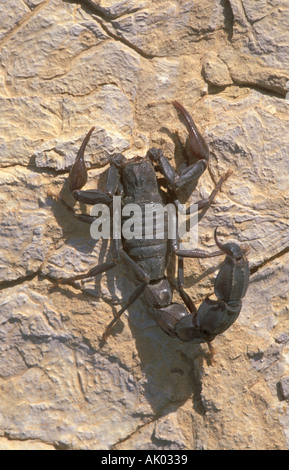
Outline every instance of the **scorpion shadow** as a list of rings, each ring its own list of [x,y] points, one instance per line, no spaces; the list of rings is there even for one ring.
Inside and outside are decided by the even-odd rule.
[[[140,391],[153,410],[155,415],[163,416],[179,408],[191,397],[195,411],[202,415],[204,414],[201,396],[204,361],[209,361],[209,355],[201,345],[181,342],[178,338],[173,338],[165,334],[155,322],[152,310],[147,305],[144,299],[139,298],[133,306],[129,307],[127,317],[121,321],[127,321],[134,339],[139,361],[139,365],[144,378],[140,385]],[[118,333],[116,329],[112,334],[117,335]]]

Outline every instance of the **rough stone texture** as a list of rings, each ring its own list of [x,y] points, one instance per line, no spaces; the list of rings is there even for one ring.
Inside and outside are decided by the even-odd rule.
[[[289,101],[285,99],[288,89],[289,41],[287,0],[141,1],[87,0],[79,3],[59,0],[16,0],[8,3],[1,0],[0,60],[1,268],[0,318],[0,449],[289,449],[289,343],[288,298],[289,262],[288,195]],[[84,272],[106,258],[110,246],[90,239],[89,228],[73,218],[51,195],[61,192],[67,201],[73,202],[66,188],[66,178],[83,136],[93,124],[96,128],[86,152],[86,164],[90,167],[88,187],[103,186],[109,158],[114,151],[124,152],[126,156],[144,155],[150,146],[161,146],[173,164],[179,165],[182,158],[175,132],[185,141],[186,129],[171,103],[174,98],[180,101],[192,114],[211,148],[210,168],[201,179],[192,200],[207,196],[220,176],[230,167],[234,172],[199,225],[200,247],[214,250],[213,229],[219,225],[222,240],[233,239],[250,245],[251,281],[239,319],[229,330],[215,339],[216,366],[208,366],[206,345],[190,345],[169,338],[157,326],[143,299],[138,300],[115,328],[107,343],[102,345],[100,339],[105,327],[134,286],[133,278],[122,265],[93,281],[54,288],[48,279]],[[186,261],[186,289],[198,305],[212,291],[219,260]],[[168,273],[173,281],[173,264]]]

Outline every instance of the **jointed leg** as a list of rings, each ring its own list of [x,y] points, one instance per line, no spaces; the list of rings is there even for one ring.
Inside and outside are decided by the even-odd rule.
[[[220,250],[211,253],[205,252],[207,251],[197,249],[189,250],[181,250],[177,249],[174,253],[178,256],[192,258],[206,258],[218,256],[225,254]]]
[[[184,264],[183,257],[198,258],[205,258],[218,256],[224,253],[220,250],[215,252],[209,253],[202,250],[194,249],[196,250],[180,250],[176,249],[174,252],[178,257],[178,266],[177,285],[177,289],[181,296],[183,301],[187,307],[189,311],[193,314],[193,322],[197,328],[197,310],[192,300],[189,295],[185,292],[183,288],[184,282]]]
[[[220,190],[222,185],[228,178],[232,173],[232,169],[230,169],[223,175],[222,175],[220,179],[216,185],[214,189],[208,198],[198,201],[193,204],[198,206],[197,209],[198,211],[207,206],[210,206],[213,202],[217,194]],[[189,207],[185,213],[190,214],[190,207]]]
[[[116,322],[118,321],[121,316],[137,299],[143,292],[147,286],[148,285],[148,281],[143,281],[133,292],[130,296],[128,300],[125,304],[119,311],[113,319],[106,328],[102,336],[102,340],[106,342],[107,338],[110,334],[111,329]]]
[[[108,271],[113,268],[117,265],[117,262],[107,262],[96,266],[92,268],[87,272],[82,274],[71,276],[73,277],[57,279],[54,282],[57,284],[68,284],[77,280],[88,279],[86,278],[94,277],[98,275]]]
[[[113,240],[113,244],[114,258],[112,262],[106,262],[99,265],[95,266],[85,273],[75,275],[68,278],[64,278],[54,279],[52,282],[55,284],[69,284],[77,280],[81,280],[91,278],[108,271],[115,267],[119,261],[118,248],[117,240]]]
[[[119,258],[122,257],[127,263],[134,272],[137,277],[142,281],[140,285],[138,285],[132,293],[123,307],[119,311],[113,319],[106,328],[101,339],[106,342],[107,337],[110,335],[111,329],[125,311],[139,298],[146,288],[150,281],[149,277],[145,273],[141,267],[135,263],[125,251],[120,247],[119,254]]]
[[[184,303],[193,316],[193,323],[197,328],[196,316],[197,314],[197,310],[192,300],[189,295],[185,292],[183,288],[184,282],[184,272],[183,259],[180,255],[178,258],[178,267],[177,286],[178,292],[179,292],[181,296]]]
[[[215,351],[213,347],[211,342],[209,340],[207,343],[209,350],[209,357],[210,365],[214,365],[216,364],[215,355]]]
[[[183,288],[184,281],[183,264],[183,258],[179,256],[178,261],[178,268],[177,287],[180,294],[184,303],[188,309],[192,314],[192,324],[197,330],[199,327],[197,317],[198,311],[194,303],[191,298],[185,291]],[[207,341],[209,352],[210,363],[213,364],[215,363],[214,358],[214,350],[212,345],[210,341]]]
[[[224,255],[224,252],[220,250],[210,253],[203,250],[196,249],[188,250],[184,250],[174,249],[174,254],[179,257],[178,258],[178,272],[177,283],[178,289],[182,289],[182,288],[184,284],[183,264],[184,266],[183,259],[184,257],[193,258],[206,258]],[[191,310],[188,305],[189,310],[190,309],[191,312]]]
[[[91,224],[91,223],[97,218],[88,214],[78,214],[62,197],[58,197],[57,201],[58,200],[64,205],[69,212],[71,212],[74,217],[82,222]]]

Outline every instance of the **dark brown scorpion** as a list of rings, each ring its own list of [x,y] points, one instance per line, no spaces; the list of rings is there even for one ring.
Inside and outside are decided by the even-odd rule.
[[[85,273],[64,279],[56,279],[57,284],[93,277],[112,269],[121,261],[125,262],[140,282],[105,330],[101,339],[105,341],[111,332],[112,327],[125,311],[143,294],[154,313],[155,320],[164,332],[183,341],[191,341],[195,343],[207,342],[212,351],[211,342],[218,334],[222,333],[234,323],[240,312],[249,281],[249,268],[245,249],[232,242],[223,244],[219,241],[216,228],[214,235],[216,244],[219,250],[212,253],[196,249],[180,251],[177,237],[173,240],[168,240],[168,227],[166,222],[163,239],[151,239],[144,236],[140,239],[112,239],[114,257],[112,262],[106,262],[94,267]],[[83,141],[69,175],[69,187],[75,199],[80,202],[93,205],[101,203],[112,207],[113,196],[122,196],[122,207],[134,202],[144,209],[145,204],[160,204],[164,206],[168,201],[173,203],[176,207],[194,191],[200,177],[207,167],[209,158],[209,149],[190,115],[180,103],[173,101],[174,105],[184,118],[189,131],[185,152],[186,163],[177,173],[159,148],[151,148],[145,157],[137,157],[127,160],[123,154],[114,154],[111,159],[105,191],[96,190],[81,190],[87,180],[87,171],[84,161],[84,152],[94,128],[90,129]],[[192,300],[183,288],[183,261],[184,257],[199,258],[214,257],[212,256],[226,255],[216,279],[214,290],[217,300],[211,300],[207,297],[197,310]],[[177,288],[185,305],[172,302],[172,289],[165,275],[170,253],[175,253],[179,260],[178,267]],[[222,184],[230,174],[230,170],[222,176],[209,197],[196,203],[198,210],[212,203]],[[75,217],[84,222],[92,224],[96,217],[89,215],[76,213],[72,208],[68,207]],[[162,174],[161,180],[157,179],[156,170]],[[122,216],[121,224],[127,220],[127,216]]]

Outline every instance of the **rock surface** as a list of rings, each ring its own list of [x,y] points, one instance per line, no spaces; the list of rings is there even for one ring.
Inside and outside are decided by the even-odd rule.
[[[0,355],[0,449],[189,449],[289,449],[289,348],[288,291],[289,269],[288,128],[289,102],[286,98],[289,60],[288,0],[254,0],[174,1],[113,1],[14,0],[10,3],[0,0],[1,23],[0,36],[0,128],[1,232]],[[200,248],[214,250],[213,230],[218,225],[221,240],[232,239],[250,246],[251,281],[240,316],[232,327],[214,340],[216,366],[209,366],[206,345],[190,345],[168,337],[158,328],[144,300],[138,300],[116,326],[107,343],[103,345],[100,339],[104,329],[134,286],[133,278],[123,265],[98,278],[73,285],[53,286],[49,279],[85,272],[111,255],[108,243],[98,243],[90,237],[89,228],[75,219],[53,196],[61,193],[68,202],[73,200],[67,191],[66,178],[82,139],[91,126],[96,126],[85,155],[89,173],[88,187],[103,187],[109,158],[114,152],[144,156],[149,147],[160,146],[173,164],[180,164],[182,157],[175,133],[184,142],[187,132],[171,101],[178,100],[190,111],[209,144],[211,152],[209,168],[201,179],[192,201],[208,196],[220,176],[230,167],[233,173],[199,224]],[[197,305],[212,291],[219,260],[186,261],[185,286]],[[174,279],[173,264],[168,274]]]

